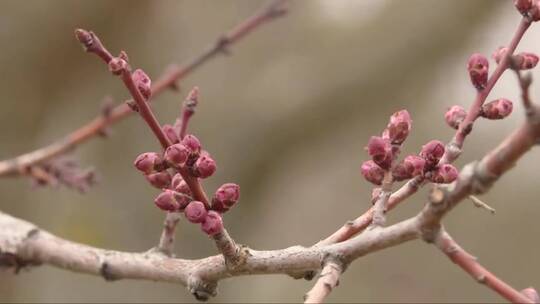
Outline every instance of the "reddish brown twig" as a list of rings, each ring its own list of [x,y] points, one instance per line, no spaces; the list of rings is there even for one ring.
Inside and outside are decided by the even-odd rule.
[[[122,103],[110,111],[110,115],[106,118],[101,115],[59,140],[49,145],[33,151],[26,153],[14,158],[5,160],[0,162],[0,176],[17,175],[23,173],[30,167],[72,150],[84,142],[93,138],[101,133],[107,127],[114,124],[132,114],[132,111],[126,104]],[[175,66],[169,69],[156,81],[152,87],[152,96],[157,96],[170,87],[174,87],[177,82],[185,77],[210,59],[221,53],[228,47],[235,43],[265,23],[285,14],[286,10],[285,5],[287,0],[275,0],[252,16],[237,25],[230,31],[223,35],[213,44],[199,55],[192,59],[182,66]],[[98,56],[107,63],[112,56],[107,53],[99,53]]]

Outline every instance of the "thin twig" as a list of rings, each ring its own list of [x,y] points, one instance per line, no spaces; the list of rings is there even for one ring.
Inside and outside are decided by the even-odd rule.
[[[338,263],[332,260],[328,260],[325,264],[315,284],[311,290],[306,293],[304,303],[323,303],[325,298],[331,293],[333,289],[339,285],[339,280],[340,276],[343,271],[342,266]]]
[[[157,249],[166,255],[171,256],[173,252],[174,243],[175,235],[175,229],[177,225],[180,220],[180,213],[176,212],[167,212],[163,225],[163,229]]]

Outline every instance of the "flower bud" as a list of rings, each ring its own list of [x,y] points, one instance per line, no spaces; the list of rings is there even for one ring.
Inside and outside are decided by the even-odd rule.
[[[528,287],[520,291],[520,293],[527,297],[529,299],[534,303],[540,303],[540,299],[539,295],[536,290],[532,287]]]
[[[135,165],[136,169],[142,172],[147,174],[151,173],[155,171],[157,167],[159,167],[162,162],[161,158],[157,153],[153,152],[146,152],[148,153],[143,153],[138,156],[137,157],[134,162],[134,167]]]
[[[435,166],[439,161],[444,154],[445,152],[445,148],[444,144],[440,141],[436,140],[432,140],[423,146],[421,150],[420,155],[425,161],[426,159],[426,163],[425,165],[429,168]]]
[[[506,99],[502,98],[487,103],[482,106],[481,116],[488,119],[495,120],[502,119],[510,115],[513,109],[513,105],[511,101]]]
[[[535,54],[533,53],[524,52],[517,54],[513,57],[514,61],[514,63],[513,68],[521,70],[526,70],[534,68],[537,64],[539,60],[539,57]]]
[[[146,175],[146,178],[149,183],[153,186],[159,189],[168,188],[171,182],[171,178],[170,174],[166,171],[162,171],[162,172],[151,173]]]
[[[514,5],[516,8],[522,15],[526,15],[533,5],[533,0],[514,0]]]
[[[109,70],[112,74],[116,75],[120,75],[127,67],[127,63],[126,61],[122,59],[117,57],[113,57],[109,62],[108,64]]]
[[[455,129],[458,129],[460,124],[465,118],[467,114],[466,110],[462,107],[457,105],[455,105],[448,109],[448,110],[445,114],[445,120],[447,124],[451,127]]]
[[[170,146],[165,150],[164,157],[166,161],[172,165],[178,166],[183,165],[186,161],[189,155],[189,152],[186,147],[182,144],[178,143]]]
[[[140,92],[145,98],[145,99],[149,99],[151,95],[151,80],[149,76],[141,69],[136,69],[132,74],[132,78],[133,80]]]
[[[380,137],[372,136],[368,142],[366,149],[368,153],[372,158],[372,159],[376,164],[385,169],[390,168],[393,158],[392,147],[389,141]]]
[[[207,211],[204,204],[202,202],[198,201],[191,201],[185,208],[184,212],[187,219],[192,223],[202,223],[205,219],[207,215]]]
[[[178,173],[177,172],[172,179],[171,185],[174,190],[180,193],[186,194],[187,195],[192,196],[192,193],[187,183],[183,180],[182,176]]]
[[[368,160],[363,163],[361,167],[361,173],[367,181],[368,181],[376,185],[381,185],[384,178],[385,170],[378,166],[374,161],[370,160]]]
[[[412,121],[411,117],[407,110],[402,110],[393,114],[390,118],[390,120],[383,134],[383,138],[387,139],[393,144],[402,144],[407,137],[411,129]]]
[[[537,0],[532,0],[532,6],[528,13],[532,21],[539,21],[540,19],[540,2]]]
[[[163,132],[171,143],[174,144],[179,143],[179,139],[177,133],[175,129],[172,125],[166,124],[162,126],[162,128]]]
[[[435,183],[451,183],[457,179],[458,175],[458,171],[453,165],[449,164],[443,164],[433,171],[431,173],[428,177],[429,180]]]
[[[193,172],[194,176],[202,178],[206,178],[211,176],[216,170],[216,164],[215,162],[208,153],[202,153],[193,166]]]
[[[216,191],[212,200],[212,209],[222,213],[230,209],[239,199],[240,192],[239,191],[240,189],[238,185],[233,183],[226,183],[219,187]]]
[[[406,180],[423,173],[426,161],[422,158],[418,156],[414,155],[409,155],[400,163],[393,169],[392,173],[394,180],[399,181]]]
[[[467,67],[472,84],[479,90],[481,90],[486,86],[488,77],[489,64],[487,58],[481,54],[475,53],[469,58]]]
[[[195,135],[187,134],[182,140],[182,144],[187,148],[191,155],[198,155],[200,152],[201,148],[201,144],[197,137],[193,136]]]
[[[207,234],[211,236],[215,235],[222,232],[224,227],[223,228],[223,223],[221,215],[217,212],[211,210],[207,212],[206,218],[204,220],[201,225],[201,229]]]
[[[498,65],[500,63],[506,54],[506,53],[508,50],[508,48],[506,47],[500,46],[492,55],[492,57]]]
[[[158,195],[155,199],[154,201],[157,207],[161,209],[161,210],[173,212],[174,211],[178,211],[179,208],[179,204],[175,198],[174,191],[167,189],[166,189]]]

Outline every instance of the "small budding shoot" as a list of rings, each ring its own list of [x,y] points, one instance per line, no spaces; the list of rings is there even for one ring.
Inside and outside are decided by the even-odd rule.
[[[445,120],[448,125],[454,129],[458,129],[460,124],[465,118],[467,114],[466,110],[462,107],[457,105],[455,105],[448,109],[448,110],[445,114]]]
[[[371,156],[373,161],[383,169],[389,169],[391,165],[393,158],[392,146],[388,140],[381,137],[376,136],[372,136],[369,140],[368,144],[366,148],[367,152]]]
[[[207,211],[205,206],[203,202],[197,201],[191,201],[187,206],[184,211],[184,213],[187,219],[192,223],[201,223],[205,221],[207,215]]]
[[[189,155],[189,152],[187,148],[182,144],[173,144],[166,149],[164,153],[164,157],[167,162],[172,166],[180,166],[184,164],[187,160]]]
[[[172,125],[168,124],[166,124],[162,126],[162,129],[164,133],[170,142],[173,144],[179,143],[179,138],[177,133],[175,129]]]
[[[221,216],[218,212],[214,211],[210,210],[212,211],[208,211],[207,215],[204,221],[201,225],[201,229],[207,234],[211,236],[213,236],[222,232],[224,227],[223,226],[223,221]]]
[[[434,170],[428,175],[428,179],[434,183],[451,183],[457,179],[458,175],[458,171],[453,165],[449,164],[444,164],[440,166],[435,170]]]
[[[156,188],[160,189],[169,187],[171,182],[171,178],[170,174],[166,171],[161,171],[163,172],[159,172],[151,173],[146,175],[146,178],[149,183]]]
[[[487,84],[489,68],[489,63],[486,57],[479,53],[475,53],[469,58],[468,62],[467,69],[469,73],[470,79],[474,87],[478,90],[484,89]]]
[[[492,120],[497,120],[502,119],[510,115],[513,109],[513,105],[511,101],[507,99],[502,98],[487,103],[483,105],[480,115],[485,118]]]
[[[361,173],[367,181],[368,181],[376,185],[381,185],[384,178],[385,170],[383,169],[379,166],[372,160],[368,160],[363,163],[361,167]]]
[[[175,196],[174,191],[167,189],[166,189],[158,195],[155,199],[154,201],[156,206],[160,209],[166,211],[173,212],[179,210],[180,206],[179,202],[176,200]]]
[[[219,187],[216,191],[213,197],[212,202],[212,209],[218,212],[223,213],[227,211],[237,203],[239,199],[240,195],[240,188],[237,184],[231,183],[226,183]]]
[[[512,57],[513,63],[513,68],[520,70],[526,70],[534,68],[538,64],[539,58],[536,54],[527,52],[524,52],[517,54]]]
[[[136,169],[146,174],[148,174],[154,172],[160,166],[162,162],[161,157],[156,153],[152,152],[148,152],[146,153],[141,154],[134,160],[134,165]]]
[[[421,150],[420,155],[426,162],[426,169],[428,170],[432,168],[437,165],[439,161],[445,153],[445,148],[444,144],[440,141],[436,140],[432,140],[423,146]]]
[[[396,165],[392,172],[393,178],[397,181],[401,181],[406,180],[419,175],[423,174],[426,161],[423,158],[416,155],[408,155],[400,164]]]
[[[141,69],[136,69],[132,74],[132,78],[138,89],[145,98],[147,100],[150,98],[151,94],[151,80],[149,76]]]

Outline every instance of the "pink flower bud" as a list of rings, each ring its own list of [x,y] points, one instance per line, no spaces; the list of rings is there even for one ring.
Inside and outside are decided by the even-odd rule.
[[[187,219],[192,223],[201,223],[206,220],[205,219],[207,215],[207,211],[204,204],[202,202],[198,201],[191,201],[185,208],[184,212]]]
[[[400,163],[393,169],[392,173],[394,180],[399,181],[406,180],[423,173],[426,161],[422,158],[418,156],[414,155],[409,155]]]
[[[523,295],[530,299],[533,303],[540,303],[540,297],[536,290],[532,287],[528,287],[520,291]]]
[[[162,162],[161,158],[157,153],[151,152],[146,152],[148,153],[143,153],[138,156],[137,157],[134,162],[134,167],[135,165],[136,169],[142,172],[147,174],[151,173],[155,171],[157,167],[159,167]]]
[[[508,48],[506,47],[502,47],[501,45],[492,55],[492,57],[496,62],[498,64],[500,63],[506,54],[506,53],[508,50]]]
[[[175,129],[172,125],[166,124],[162,126],[162,128],[163,132],[171,143],[174,144],[179,143],[179,139],[177,133]]]
[[[506,99],[502,98],[490,102],[483,105],[481,113],[482,117],[493,120],[502,119],[510,115],[513,109],[513,105],[511,101]]]
[[[436,169],[437,170],[432,171],[428,178],[429,178],[429,180],[435,183],[450,183],[456,180],[458,176],[458,171],[453,165],[449,164],[444,164],[440,166]]]
[[[532,21],[539,21],[540,19],[540,2],[537,0],[532,0],[533,3],[531,8],[528,13]]]
[[[514,68],[516,68],[520,70],[526,70],[534,68],[537,64],[539,60],[539,57],[535,54],[533,53],[524,52],[517,54],[513,57],[514,59]]]
[[[230,209],[239,199],[240,193],[240,189],[238,185],[233,183],[226,183],[219,187],[216,191],[212,200],[212,209],[222,213]]]
[[[197,137],[193,136],[195,135],[187,134],[182,140],[182,144],[189,150],[190,154],[194,155],[192,154],[198,155],[200,152],[201,148],[201,144]]]
[[[212,211],[208,211],[206,217],[204,221],[201,225],[201,229],[207,234],[211,236],[215,235],[222,232],[224,227],[223,228],[223,223],[221,215],[217,212],[210,210]]]
[[[215,162],[208,153],[202,153],[200,157],[198,158],[193,167],[193,173],[196,177],[205,178],[210,177],[216,170],[216,164]]]
[[[475,53],[469,58],[467,67],[472,84],[479,90],[481,90],[486,86],[488,77],[489,64],[487,58],[481,54]]]
[[[376,185],[381,185],[384,178],[385,170],[378,166],[374,161],[370,160],[368,160],[363,163],[361,167],[361,173],[367,181],[368,181]]]
[[[448,110],[445,114],[445,120],[447,124],[451,127],[457,130],[460,124],[463,120],[464,120],[467,115],[467,114],[466,110],[462,107],[457,105],[455,105],[448,109]]]
[[[166,189],[162,192],[156,197],[154,203],[155,201],[156,206],[162,210],[167,211],[178,211],[179,207],[179,205],[176,199],[173,191]]]
[[[153,186],[159,189],[168,188],[171,182],[171,178],[170,174],[166,171],[162,171],[162,172],[151,173],[147,175],[146,176],[147,181]]]
[[[516,8],[522,15],[526,15],[533,5],[533,0],[514,0],[514,4]]]
[[[407,110],[402,110],[393,114],[390,118],[390,120],[383,134],[384,138],[389,140],[393,144],[400,144],[404,142],[408,135],[411,129],[412,121],[411,117]]]
[[[127,62],[121,58],[115,57],[111,59],[108,64],[109,70],[112,74],[116,75],[120,75],[127,67]]]
[[[164,157],[166,161],[172,165],[178,166],[183,165],[186,161],[189,155],[189,152],[186,147],[182,144],[178,143],[170,146],[165,150]]]
[[[389,141],[380,137],[372,136],[368,142],[366,149],[368,153],[372,158],[375,163],[384,169],[390,168],[393,158],[392,147]]]
[[[432,140],[423,146],[421,150],[420,155],[425,161],[426,159],[426,166],[429,168],[436,165],[444,154],[445,152],[445,148],[444,144],[440,141],[436,140]]]
[[[192,196],[192,193],[189,187],[182,177],[179,173],[176,173],[172,179],[171,185],[174,190],[180,193],[186,194],[187,195]]]
[[[151,95],[151,80],[149,76],[141,69],[136,69],[132,74],[132,78],[137,87],[143,96],[147,99],[149,99]]]

